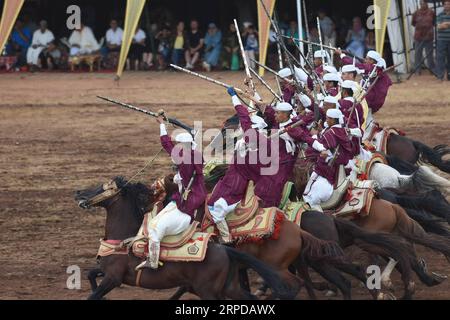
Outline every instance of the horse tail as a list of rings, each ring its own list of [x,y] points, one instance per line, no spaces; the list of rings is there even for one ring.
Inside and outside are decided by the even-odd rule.
[[[437,189],[443,191],[447,188],[450,188],[450,182],[446,179],[434,173],[429,167],[425,166],[420,166],[418,170],[411,176],[412,183],[417,190],[430,189],[428,190]]]
[[[401,159],[396,156],[390,155],[385,155],[385,157],[387,161],[389,166],[395,169],[401,173],[399,174],[406,175],[410,175],[417,171],[418,167],[417,165],[413,164],[410,163]]]
[[[417,210],[409,208],[404,208],[408,216],[420,224],[425,231],[450,238],[450,230],[442,223],[446,223],[441,219],[437,218],[432,215],[424,210]]]
[[[450,147],[448,145],[440,144],[442,145],[438,145],[433,148],[434,150],[435,151],[442,157],[448,154],[450,154]]]
[[[440,252],[445,255],[450,262],[450,238],[446,238],[442,236],[434,234],[429,234],[414,220],[409,217],[403,208],[395,204],[391,204],[395,212],[397,220],[396,229],[400,234],[408,240],[415,243],[419,244],[432,249],[436,251]]]
[[[343,262],[345,259],[343,250],[337,242],[319,239],[314,236],[307,231],[301,230],[302,248],[302,256],[310,261],[332,262]]]
[[[239,264],[243,266],[243,268],[251,268],[258,273],[265,282],[272,290],[275,296],[284,299],[293,299],[297,293],[292,290],[282,279],[275,270],[270,267],[253,256],[237,250],[237,249],[227,246],[223,246],[230,260],[230,269]]]
[[[434,190],[423,195],[406,195],[396,194],[396,200],[397,204],[404,208],[408,208],[420,210],[424,210],[433,215],[445,219],[450,225],[450,205],[440,191]]]
[[[414,258],[414,254],[408,245],[402,238],[388,233],[378,233],[367,231],[353,223],[353,222],[337,218],[333,218],[340,238],[345,238],[351,236],[355,245],[361,249],[370,253],[387,257],[391,257],[400,263],[404,270],[410,270],[409,261]]]
[[[441,147],[437,149],[433,149],[422,143],[414,140],[412,140],[413,145],[419,153],[419,157],[420,161],[431,164],[434,166],[447,173],[450,173],[450,160],[443,160],[442,157],[446,152],[441,151],[443,150],[446,151],[445,148]]]

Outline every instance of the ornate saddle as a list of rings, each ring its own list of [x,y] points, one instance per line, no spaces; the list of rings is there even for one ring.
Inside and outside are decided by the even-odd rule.
[[[339,168],[338,172],[338,176],[335,183],[333,193],[330,199],[324,203],[321,204],[322,210],[326,210],[334,208],[340,204],[347,191],[351,183],[350,180],[346,175],[346,173],[343,165],[342,164]]]

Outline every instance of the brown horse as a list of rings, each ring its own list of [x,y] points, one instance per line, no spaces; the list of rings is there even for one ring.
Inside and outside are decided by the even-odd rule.
[[[90,274],[90,280],[94,291],[88,299],[100,299],[113,289],[123,284],[151,289],[165,289],[186,286],[190,286],[201,299],[222,299],[226,298],[239,299],[251,299],[255,297],[240,288],[237,269],[240,265],[254,269],[260,276],[270,283],[275,297],[286,298],[292,298],[294,293],[288,292],[286,286],[276,272],[250,255],[216,243],[210,243],[204,261],[196,263],[188,262],[167,262],[157,270],[143,270],[139,277],[134,268],[142,261],[131,254],[116,254],[100,258],[100,269],[93,270]],[[81,207],[86,209],[93,206],[106,208],[107,214],[105,232],[105,240],[125,240],[136,235],[143,221],[144,214],[149,203],[153,202],[152,193],[145,185],[128,183],[122,178],[118,177],[111,182],[98,187],[77,192],[75,199]],[[105,276],[98,287],[94,278],[99,275]]]
[[[275,269],[283,280],[291,285],[291,291],[298,292],[303,284],[301,280],[292,273],[289,269],[291,265],[301,263],[302,259],[306,259],[324,264],[344,263],[343,252],[339,245],[333,241],[326,241],[317,239],[307,232],[300,229],[296,224],[284,219],[280,222],[279,229],[279,237],[276,239],[267,239],[259,243],[245,242],[236,246],[236,249],[254,256]],[[163,188],[155,192],[158,198],[162,192],[166,203],[178,186],[172,182],[173,175],[169,175],[164,178]],[[211,192],[219,177],[224,174],[226,167],[223,166],[211,174],[213,178],[205,179],[207,189]],[[196,220],[201,222],[205,211],[200,209],[196,216]],[[192,288],[186,287],[181,293],[176,295],[177,297],[187,290],[193,293],[197,293]]]
[[[295,224],[287,222],[280,227],[280,240],[267,240],[262,244],[245,243],[236,248],[252,254],[275,268],[279,268],[282,278],[293,279],[287,268],[291,263],[307,282],[306,287],[311,298],[315,298],[307,271],[307,265],[309,265],[326,279],[338,287],[343,294],[344,299],[350,299],[351,284],[336,270],[338,269],[351,275],[366,284],[367,276],[366,272],[360,267],[342,259],[332,260],[317,257],[310,252],[311,249],[317,250],[319,246],[309,247],[307,251],[303,248],[301,256],[294,260],[283,258],[287,256],[285,243],[297,239],[299,234],[308,235],[311,243],[318,242],[309,235],[317,232],[316,228],[320,230],[318,238],[333,243],[345,244],[345,246],[355,244],[365,251],[387,257],[395,257],[405,271],[402,275],[405,283],[410,284],[409,262],[412,258],[413,254],[403,242],[402,239],[388,234],[377,234],[368,232],[349,222],[341,221],[336,221],[330,216],[310,211],[303,213],[302,221],[308,221],[307,228],[309,223],[315,227],[309,229],[303,228],[298,228]],[[216,167],[205,180],[207,189],[211,192],[218,180],[226,171],[227,165],[222,165]],[[156,185],[165,186],[157,192],[168,201],[172,193],[177,189],[177,185],[172,182],[172,174],[165,177],[164,182]],[[390,298],[389,294],[385,296],[378,290],[368,290],[375,299]],[[190,288],[181,288],[173,298],[178,298]],[[202,211],[195,216],[198,221],[202,220],[204,212]],[[404,293],[409,297],[411,293]],[[291,196],[295,196],[295,192]]]
[[[415,165],[418,161],[427,163],[432,165],[447,173],[450,173],[450,161],[441,159],[446,155],[450,153],[450,148],[446,145],[439,145],[433,148],[430,147],[420,142],[401,135],[391,134],[388,139],[387,146],[387,154],[390,156],[395,156],[402,160]]]

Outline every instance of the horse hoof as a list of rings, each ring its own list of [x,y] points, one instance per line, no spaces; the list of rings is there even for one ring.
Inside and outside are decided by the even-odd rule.
[[[384,293],[380,292],[378,295],[377,300],[397,300],[395,296],[391,293]]]
[[[439,284],[446,280],[447,278],[447,276],[445,275],[434,272],[432,272],[433,277],[435,281],[436,281],[438,285]]]
[[[337,292],[330,290],[328,290],[325,294],[326,297],[335,297],[337,296]]]

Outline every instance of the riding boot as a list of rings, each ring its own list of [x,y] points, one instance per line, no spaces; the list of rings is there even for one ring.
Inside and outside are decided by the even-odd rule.
[[[228,243],[232,242],[232,238],[230,234],[228,226],[226,220],[222,220],[222,221],[216,223],[216,225],[219,231],[221,238],[221,242],[224,243]]]
[[[145,268],[157,269],[159,264],[160,244],[160,242],[154,242],[150,240],[149,241],[149,251],[147,259],[136,267],[135,269],[138,270]]]

